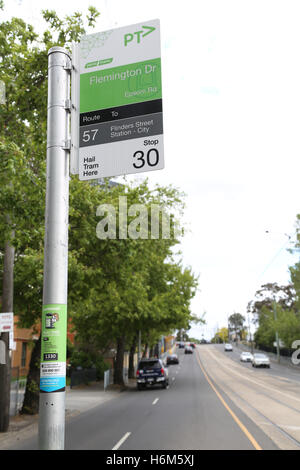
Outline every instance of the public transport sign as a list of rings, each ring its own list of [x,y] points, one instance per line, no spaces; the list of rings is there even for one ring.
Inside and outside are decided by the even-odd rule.
[[[76,159],[76,129],[79,129],[77,138],[78,152],[78,166],[71,153],[71,173],[79,173],[79,180],[85,180],[157,170],[164,168],[161,64],[160,37],[160,23],[158,19],[90,35],[82,37],[80,43],[73,47],[73,69],[79,73],[73,74],[74,91],[72,101],[75,99],[75,114],[76,124],[71,126],[71,137],[73,152]],[[79,103],[76,107],[76,95]]]

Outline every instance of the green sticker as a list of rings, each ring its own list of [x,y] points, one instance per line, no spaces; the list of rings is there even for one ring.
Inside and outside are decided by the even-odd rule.
[[[42,315],[42,331],[41,354],[41,366],[40,389],[44,392],[54,392],[64,390],[65,386],[66,364],[66,349],[67,327],[67,305],[61,304],[49,304],[43,306]]]

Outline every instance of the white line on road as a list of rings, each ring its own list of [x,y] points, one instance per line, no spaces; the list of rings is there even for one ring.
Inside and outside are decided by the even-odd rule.
[[[172,377],[173,382],[175,379],[175,377]]]
[[[127,432],[119,441],[112,449],[112,450],[116,450],[119,449],[119,448],[131,434],[131,432]]]
[[[154,405],[158,402],[159,398],[157,398],[153,401],[152,405]]]

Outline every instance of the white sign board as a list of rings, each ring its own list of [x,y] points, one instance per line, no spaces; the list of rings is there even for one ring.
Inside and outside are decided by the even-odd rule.
[[[0,313],[0,333],[4,332],[8,332],[9,334],[9,349],[14,350],[16,349],[16,344],[14,341],[14,316],[12,312],[8,312],[10,313]]]
[[[160,24],[158,19],[90,35],[84,36],[79,44],[73,47],[74,69],[77,73],[73,75],[73,84],[72,101],[75,101],[75,112],[72,116],[72,133],[71,172],[78,173],[81,180],[85,180],[157,170],[164,168],[161,67],[160,36]],[[78,146],[78,166],[73,160]]]
[[[9,332],[13,331],[14,325],[14,317],[12,312],[8,312],[10,313],[0,313],[0,332]]]

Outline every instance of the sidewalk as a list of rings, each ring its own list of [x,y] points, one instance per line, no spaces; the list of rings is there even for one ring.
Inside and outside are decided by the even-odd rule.
[[[70,418],[95,407],[107,401],[120,396],[121,391],[120,387],[112,385],[105,391],[103,381],[95,382],[88,385],[81,385],[71,389],[67,386],[66,393],[66,420],[70,419]],[[18,441],[26,439],[30,437],[38,432],[38,414],[34,415],[18,415],[11,418],[8,432],[4,433],[0,433],[0,450],[4,450],[15,444]],[[127,388],[131,388],[132,384],[130,382]]]

